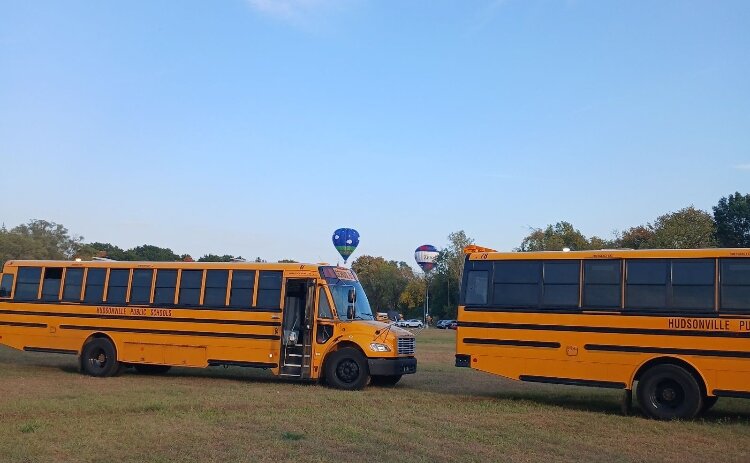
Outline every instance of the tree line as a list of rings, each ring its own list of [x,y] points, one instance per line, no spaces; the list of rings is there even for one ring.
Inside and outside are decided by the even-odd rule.
[[[653,221],[616,232],[608,239],[595,236],[587,237],[569,222],[561,221],[530,232],[515,251],[574,250],[617,248],[630,248],[634,249],[665,248],[750,247],[750,194],[735,193],[719,200],[710,213],[691,206],[659,216]],[[406,262],[386,259],[378,256],[362,255],[352,262],[352,269],[358,274],[374,310],[384,312],[396,309],[409,319],[422,316],[428,286],[430,311],[435,319],[455,318],[457,310],[464,258],[463,249],[475,241],[462,230],[447,235],[447,246],[439,251],[435,269],[428,274],[416,271]],[[86,243],[82,236],[72,235],[63,225],[43,220],[33,220],[10,229],[0,228],[0,265],[10,259],[89,259],[99,257],[122,261],[194,261],[188,254],[177,254],[170,249],[146,244],[125,250],[113,244],[97,242]],[[229,255],[205,254],[196,261],[203,262],[232,262],[242,257]],[[292,259],[284,259],[278,262],[297,262]],[[255,262],[266,262],[258,256]]]
[[[596,236],[586,237],[569,222],[563,221],[552,224],[543,229],[533,229],[523,240],[517,251],[536,251],[569,249],[574,250],[617,248],[642,249],[675,249],[720,247],[727,248],[750,247],[750,194],[743,195],[738,192],[720,199],[712,209],[713,214],[691,206],[659,216],[652,222],[631,227],[623,231],[614,231],[612,237],[608,239]]]

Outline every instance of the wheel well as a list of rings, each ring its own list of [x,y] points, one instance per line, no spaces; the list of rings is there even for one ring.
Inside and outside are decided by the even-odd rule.
[[[349,341],[342,341],[333,346],[326,354],[322,367],[325,372],[326,364],[331,354],[335,352],[344,348],[353,348],[360,352],[366,360],[367,356],[361,347],[357,344],[353,342]]]
[[[104,333],[98,332],[90,335],[83,343],[81,349],[81,354],[83,353],[83,349],[86,345],[88,343],[92,340],[95,339],[106,339],[110,341],[115,347],[115,351],[117,352],[117,345],[113,339],[108,335]]]
[[[652,367],[659,365],[668,364],[679,366],[683,368],[694,376],[702,392],[703,396],[706,396],[707,392],[705,381],[695,367],[686,361],[675,357],[659,357],[650,360],[642,365],[637,371],[634,377],[634,381],[638,381],[645,372]]]

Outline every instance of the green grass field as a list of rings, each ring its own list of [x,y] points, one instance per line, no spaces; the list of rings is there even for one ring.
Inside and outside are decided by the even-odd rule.
[[[429,330],[418,333],[419,371],[391,389],[371,388],[357,392],[343,392],[316,385],[286,383],[265,372],[239,368],[175,369],[165,376],[151,377],[128,372],[119,377],[100,379],[78,375],[73,356],[24,353],[0,347],[0,462],[82,461],[87,462],[143,461],[168,462],[257,461],[261,462],[436,461],[671,461],[750,461],[750,401],[723,399],[701,420],[689,422],[656,422],[637,415],[626,417],[619,414],[620,391],[520,383],[453,366],[454,331]]]

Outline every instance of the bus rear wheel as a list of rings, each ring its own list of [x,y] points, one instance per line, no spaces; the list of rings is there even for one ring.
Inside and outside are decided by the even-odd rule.
[[[134,365],[134,367],[137,372],[141,374],[148,374],[153,375],[164,374],[168,372],[171,368],[171,366],[167,365],[138,364]]]
[[[82,349],[81,358],[81,367],[83,372],[91,376],[98,377],[103,377],[114,376],[120,373],[122,369],[122,364],[117,361],[117,356],[114,344],[108,338],[94,338],[87,342]]]
[[[386,387],[392,387],[396,385],[401,379],[402,375],[378,375],[376,376],[371,376],[371,384],[375,386]]]
[[[687,370],[679,366],[671,364],[661,364],[648,369],[641,377],[637,388],[637,394],[639,402],[643,410],[649,417],[662,420],[683,419],[692,419],[701,411],[703,404],[703,394],[696,378]]]
[[[332,353],[326,361],[325,366],[325,378],[328,385],[338,389],[353,390],[362,389],[367,383],[369,376],[368,364],[364,355],[354,348],[347,347]]]

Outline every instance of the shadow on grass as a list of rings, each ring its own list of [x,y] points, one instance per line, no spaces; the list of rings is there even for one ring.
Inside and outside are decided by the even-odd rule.
[[[530,391],[528,392],[514,392],[502,394],[494,394],[488,397],[504,400],[517,400],[526,401],[541,405],[563,408],[571,410],[601,413],[607,415],[623,416],[621,409],[621,398],[617,395],[594,397],[582,395],[578,396],[567,394],[557,394],[546,391]],[[750,425],[750,413],[743,411],[732,411],[721,408],[722,401],[727,399],[720,399],[716,406],[698,417],[693,421],[697,423],[714,423]],[[635,398],[629,416],[648,419],[639,407]]]

